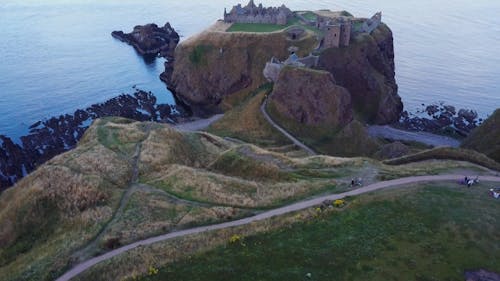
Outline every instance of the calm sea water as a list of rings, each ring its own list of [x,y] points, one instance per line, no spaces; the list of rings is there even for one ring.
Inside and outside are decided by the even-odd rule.
[[[157,77],[163,70],[163,60],[159,59],[146,63],[131,47],[112,38],[109,33],[114,30],[130,31],[134,25],[152,22],[163,24],[168,21],[185,37],[195,34],[221,17],[224,7],[230,8],[237,0],[192,1],[156,0],[131,1],[127,0],[1,0],[0,8],[0,133],[15,137],[25,134],[29,125],[38,120],[73,111],[115,96],[123,92],[132,92],[132,85],[154,92],[161,102],[173,103],[172,96]],[[423,104],[441,101],[460,107],[476,109],[481,116],[486,116],[500,105],[500,4],[498,0],[450,0],[442,1],[426,0],[412,1],[390,0],[338,0],[334,1],[314,0],[290,0],[285,2],[292,10],[315,9],[347,10],[355,15],[368,17],[378,10],[383,11],[383,19],[393,30],[395,42],[397,83],[406,109],[413,112]],[[283,1],[265,0],[264,5],[281,5]]]

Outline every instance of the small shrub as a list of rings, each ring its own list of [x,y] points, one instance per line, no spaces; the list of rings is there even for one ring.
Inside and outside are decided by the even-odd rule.
[[[206,54],[212,49],[212,47],[207,45],[197,45],[191,52],[189,55],[189,58],[192,63],[198,65],[204,62],[206,58]]]
[[[242,236],[238,235],[239,234],[235,234],[231,236],[229,240],[230,243],[233,244],[239,242],[241,242],[242,238],[243,240]]]
[[[345,205],[345,201],[341,199],[338,199],[334,201],[333,204],[335,207],[340,208],[344,206]]]
[[[149,266],[148,273],[149,276],[157,275],[159,271],[158,269],[153,266]]]

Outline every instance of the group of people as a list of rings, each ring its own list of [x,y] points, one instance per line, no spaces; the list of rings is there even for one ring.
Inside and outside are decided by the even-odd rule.
[[[461,180],[461,184],[465,184],[469,187],[470,187],[474,184],[475,184],[479,182],[478,176],[475,177],[477,178],[470,178],[466,176],[465,176],[463,180]],[[500,187],[496,187],[498,188],[491,188],[490,190],[490,194],[493,198],[498,199],[500,199]]]
[[[490,193],[493,198],[498,199],[500,198],[500,188],[492,188],[491,190],[490,188]]]
[[[461,184],[464,184],[468,186],[469,187],[470,187],[474,184],[478,183],[479,181],[478,176],[476,176],[476,178],[472,179],[474,178],[470,178],[466,176],[465,175],[463,182],[462,180]]]
[[[351,187],[358,186],[362,186],[363,184],[362,178],[358,178],[356,179],[352,178],[351,181]]]

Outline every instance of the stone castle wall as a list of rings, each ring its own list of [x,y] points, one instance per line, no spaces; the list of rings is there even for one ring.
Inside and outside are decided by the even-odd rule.
[[[271,24],[286,25],[289,19],[292,15],[292,11],[284,5],[277,7],[272,7],[264,8],[260,3],[257,7],[252,0],[246,5],[248,6],[243,7],[239,4],[233,7],[229,13],[225,10],[224,13],[224,21],[228,23],[258,23]]]

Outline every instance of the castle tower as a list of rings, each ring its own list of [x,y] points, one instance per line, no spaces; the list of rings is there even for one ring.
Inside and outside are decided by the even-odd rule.
[[[351,21],[346,21],[345,23],[341,24],[341,29],[340,36],[341,34],[340,41],[340,46],[349,46],[350,40],[351,35],[352,25]]]
[[[328,25],[325,27],[324,46],[326,48],[333,48],[331,47],[337,48],[340,46],[341,28],[341,26],[337,24],[333,25]]]

